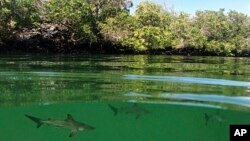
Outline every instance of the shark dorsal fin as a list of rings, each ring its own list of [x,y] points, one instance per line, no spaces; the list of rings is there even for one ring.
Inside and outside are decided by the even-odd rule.
[[[138,107],[138,104],[136,103],[133,104],[134,107]]]
[[[74,120],[71,114],[67,114],[67,118],[66,121],[70,121]]]

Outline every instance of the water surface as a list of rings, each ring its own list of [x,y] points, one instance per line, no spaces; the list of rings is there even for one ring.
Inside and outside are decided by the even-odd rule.
[[[29,141],[34,140],[38,141],[63,140],[83,140],[94,141],[99,140],[142,141],[163,141],[167,140],[172,141],[181,141],[185,140],[196,141],[205,140],[212,141],[225,141],[229,140],[229,136],[228,132],[230,124],[250,124],[250,58],[200,57],[170,56],[142,56],[138,55],[132,56],[64,56],[18,55],[2,55],[0,61],[0,114],[1,118],[0,122],[1,130],[0,140],[19,141]],[[52,118],[57,119],[66,119],[66,115],[71,114],[77,120],[94,126],[97,129],[84,132],[79,132],[76,136],[69,138],[70,129],[44,125],[37,130],[35,123],[23,115],[27,114],[44,119]],[[131,108],[135,102],[139,107],[151,113],[141,114],[137,120],[136,115],[142,111]],[[117,115],[110,109],[109,104],[119,109]],[[209,120],[206,120],[205,115],[210,116]]]

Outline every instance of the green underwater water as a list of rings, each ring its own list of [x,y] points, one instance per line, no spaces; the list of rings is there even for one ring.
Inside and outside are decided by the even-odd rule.
[[[0,141],[54,141],[75,140],[96,141],[100,140],[107,141],[208,141],[229,141],[229,124],[250,124],[250,59],[244,58],[200,57],[166,56],[49,56],[22,55],[10,56],[1,56],[0,64]],[[79,131],[74,137],[69,137],[71,129],[58,127],[44,124],[40,128],[36,128],[36,123],[25,116],[26,114],[46,120],[49,118],[65,120],[69,113],[75,120],[95,127],[95,130],[83,131]],[[117,109],[117,115],[108,105],[111,105]],[[149,113],[143,113],[143,111],[149,111]]]
[[[58,140],[62,141],[73,140],[90,140],[88,141],[102,140],[139,141],[137,140],[150,141],[164,141],[168,140],[179,141],[185,140],[196,141],[200,140],[207,141],[218,141],[229,140],[229,126],[231,123],[238,124],[249,124],[250,114],[246,112],[242,112],[227,110],[220,110],[220,114],[223,118],[223,121],[211,120],[206,124],[204,113],[213,114],[218,114],[216,109],[196,107],[171,104],[139,104],[137,105],[150,111],[150,114],[143,115],[137,119],[136,119],[134,114],[126,114],[122,113],[115,116],[108,106],[110,103],[98,102],[88,102],[86,103],[79,103],[57,104],[42,106],[27,106],[7,108],[2,108],[0,112],[1,119],[0,123],[1,127],[1,140],[9,140],[14,141],[18,140],[29,141],[37,140],[45,141]],[[66,114],[70,113],[76,121],[77,120],[93,126],[97,129],[93,130],[80,132],[76,135],[70,138],[69,137],[70,130],[66,128],[61,128],[53,126],[43,125],[39,128],[37,128],[35,123],[24,116],[24,114],[27,114],[40,117],[45,119],[49,118],[66,119]],[[112,103],[114,106],[131,106],[132,103],[117,103]]]

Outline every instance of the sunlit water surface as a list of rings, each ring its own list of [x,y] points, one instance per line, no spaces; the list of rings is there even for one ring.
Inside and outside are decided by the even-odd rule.
[[[82,140],[87,141],[169,141],[229,141],[229,124],[250,124],[250,58],[200,57],[168,56],[54,56],[28,55],[2,55],[0,61],[0,141],[60,141],[73,140],[78,141]],[[55,121],[49,126],[44,124],[37,128],[37,124],[24,115],[36,117],[44,121]],[[94,130],[82,130],[79,123],[92,126]],[[70,133],[77,129],[77,133],[70,137]],[[73,119],[67,119],[67,114],[71,115]],[[58,127],[58,123],[63,124],[63,127]]]

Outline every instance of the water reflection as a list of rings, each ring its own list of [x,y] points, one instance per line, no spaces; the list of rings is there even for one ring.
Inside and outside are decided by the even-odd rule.
[[[170,76],[162,76],[144,75],[124,75],[125,79],[136,80],[142,80],[159,81],[177,82],[184,83],[189,83],[204,84],[215,85],[232,86],[242,86],[246,87],[250,86],[250,82],[236,81],[220,79],[202,78],[192,77],[188,77]]]
[[[152,97],[152,95],[144,94],[137,93],[131,92],[123,95],[125,96],[138,97]]]
[[[201,101],[210,102],[216,102],[223,103],[234,104],[244,106],[250,107],[250,97],[231,96],[211,95],[207,95],[201,94],[203,95],[195,94],[160,94],[159,96],[162,98],[178,99],[185,100]]]
[[[51,103],[90,101],[122,101],[127,100],[127,96],[123,94],[134,95],[134,100],[138,100],[137,97],[143,100],[151,97],[151,101],[158,101],[153,98],[163,93],[184,94],[212,94],[230,96],[249,96],[250,75],[249,59],[245,58],[204,57],[167,56],[126,55],[115,56],[109,55],[87,56],[46,56],[24,55],[11,56],[5,55],[0,60],[0,106],[17,106],[33,104],[45,105]],[[136,96],[136,93],[147,94],[143,96]]]
[[[250,107],[250,97],[236,96],[229,96],[206,94],[191,94],[183,93],[177,94],[165,93],[157,95],[152,96],[152,95],[143,94],[130,92],[131,93],[124,94],[124,96],[140,99],[141,98],[152,100],[153,98],[155,102],[157,100],[159,101],[155,103],[157,103],[161,102],[165,100],[175,101],[177,100],[181,102],[177,102],[178,104],[191,105],[195,106],[200,105],[198,106],[212,107],[217,105],[218,103],[223,104],[230,104],[243,106],[248,107]],[[200,102],[206,102],[201,104]],[[172,103],[168,101],[167,103]],[[194,102],[198,102],[199,103],[194,103]],[[164,103],[166,103],[166,102],[162,102]],[[188,103],[191,102],[193,103]],[[213,106],[212,104],[213,102]]]
[[[195,102],[181,101],[182,102],[174,101],[158,101],[142,100],[138,101],[134,100],[128,100],[128,102],[130,102],[135,103],[133,102],[142,103],[153,104],[168,105],[182,106],[193,107],[202,107],[206,108],[219,109],[224,109],[224,107],[217,105],[202,103]]]

